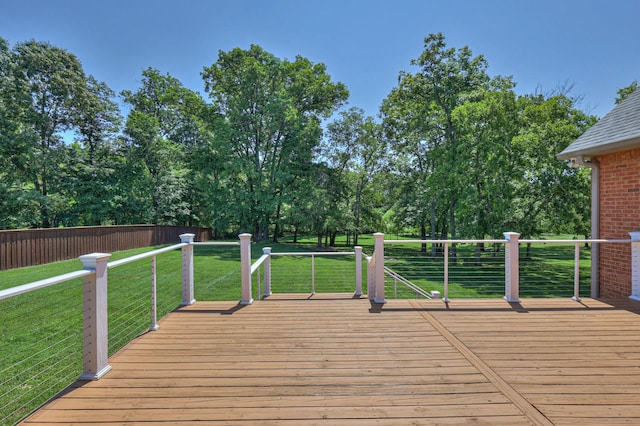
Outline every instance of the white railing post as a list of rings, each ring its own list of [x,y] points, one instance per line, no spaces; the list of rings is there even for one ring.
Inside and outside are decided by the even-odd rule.
[[[316,294],[315,289],[315,257],[312,253],[311,257],[311,261],[312,285],[312,290],[311,295],[315,295]]]
[[[375,297],[375,254],[367,259],[367,286],[368,284],[367,291],[368,299],[372,301]]]
[[[509,302],[519,302],[519,238],[520,234],[515,232],[504,232],[505,240],[505,294],[504,298]]]
[[[111,367],[108,363],[108,323],[107,300],[107,264],[110,254],[102,253],[94,253],[79,257],[83,268],[94,272],[84,277],[83,282],[83,372],[80,376],[79,380],[97,380],[110,371]]]
[[[193,254],[193,245],[195,234],[186,233],[180,235],[181,242],[189,245],[187,245],[182,247],[182,300],[181,305],[184,306],[195,303],[194,289]]]
[[[385,296],[385,287],[384,264],[384,233],[375,233],[374,236],[375,240],[374,245],[375,267],[375,293],[373,301],[376,303],[386,303]]]
[[[443,286],[444,296],[443,300],[446,304],[450,301],[449,296],[449,254],[448,246],[449,248],[448,242],[443,243],[444,266],[444,281]]]
[[[579,295],[580,277],[580,247],[581,243],[576,242],[574,246],[574,294],[572,298],[573,300],[580,301],[581,299]]]
[[[271,247],[263,247],[263,254],[268,256],[263,265],[264,271],[263,269],[264,279],[264,292],[263,297],[268,297],[272,295],[271,286]]]
[[[632,293],[630,296],[631,299],[640,301],[640,231],[629,232],[631,239],[631,275]]]
[[[362,254],[363,248],[360,246],[354,246],[355,256],[355,280],[356,278],[354,296],[362,296]]]
[[[240,242],[241,272],[242,296],[240,304],[244,305],[253,304],[251,285],[251,239],[252,235],[248,233],[239,234]]]
[[[159,329],[159,325],[157,323],[157,265],[156,256],[152,256],[151,265],[151,318],[152,322],[149,328],[150,331],[154,331]]]

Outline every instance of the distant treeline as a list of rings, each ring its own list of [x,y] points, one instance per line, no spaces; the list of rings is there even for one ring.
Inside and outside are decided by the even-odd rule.
[[[489,76],[487,61],[466,48],[448,48],[441,33],[426,37],[422,54],[410,63],[414,71],[400,73],[397,85],[382,102],[379,118],[367,117],[359,107],[344,108],[349,94],[344,84],[332,81],[324,65],[299,56],[292,60],[280,59],[256,46],[219,52],[217,61],[202,70],[204,96],[184,87],[178,79],[150,67],[142,73],[141,86],[118,94],[129,112],[123,118],[114,93],[106,84],[85,73],[77,57],[61,48],[33,40],[10,45],[0,37],[0,225],[1,229],[142,223],[212,227],[216,233],[252,232],[257,239],[280,235],[284,230],[333,237],[339,232],[357,236],[358,232],[412,230],[436,236],[483,237],[514,229],[530,236],[545,231],[587,233],[589,212],[589,174],[557,160],[554,156],[596,121],[578,108],[566,89],[549,94],[516,95],[511,77]]]

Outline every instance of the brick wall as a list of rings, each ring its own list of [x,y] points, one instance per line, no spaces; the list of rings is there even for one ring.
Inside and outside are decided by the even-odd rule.
[[[629,231],[640,231],[640,148],[627,151],[606,155],[599,157],[601,176],[600,201],[600,237],[608,239],[629,239]],[[600,297],[628,297],[631,293],[630,244],[601,244],[600,277]]]

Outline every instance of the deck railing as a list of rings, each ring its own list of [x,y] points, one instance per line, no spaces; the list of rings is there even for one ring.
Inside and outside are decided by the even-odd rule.
[[[252,280],[247,284],[251,285],[254,275],[257,285],[256,298],[260,299],[270,296],[272,292],[272,281],[274,275],[277,282],[287,286],[284,291],[294,293],[309,290],[310,295],[315,295],[317,283],[325,291],[332,288],[345,289],[344,282],[349,281],[355,286],[354,296],[362,296],[363,262],[363,256],[362,247],[356,246],[353,251],[328,251],[306,252],[272,252],[271,247],[264,247],[262,256],[251,265],[250,272]],[[297,269],[289,274],[271,261],[274,257],[305,258],[311,262],[302,265],[303,272]],[[337,258],[347,258],[352,256],[353,262],[341,267],[332,261],[330,267],[333,271],[329,273],[325,270],[318,273],[317,269],[327,265],[319,265],[318,259]],[[265,292],[260,291],[262,285]]]
[[[240,304],[245,305],[253,303],[252,280],[254,276],[257,283],[256,299],[271,295],[273,291],[273,277],[282,273],[272,261],[276,257],[294,256],[309,259],[311,274],[307,276],[311,295],[317,291],[317,268],[320,259],[339,258],[347,260],[341,264],[353,273],[354,295],[362,295],[363,256],[366,260],[367,288],[368,297],[375,303],[385,303],[385,278],[389,277],[396,283],[402,283],[416,293],[426,297],[431,295],[429,289],[416,284],[410,272],[422,279],[431,274],[431,278],[424,283],[425,287],[437,280],[432,276],[442,274],[443,301],[449,301],[450,285],[459,280],[459,275],[452,274],[452,270],[462,267],[465,262],[458,256],[452,257],[453,247],[470,244],[494,247],[492,257],[497,259],[491,267],[491,279],[499,286],[503,285],[504,298],[511,302],[519,301],[522,282],[530,278],[523,271],[523,261],[521,253],[526,245],[556,244],[573,246],[573,298],[580,299],[581,270],[581,247],[587,244],[631,244],[632,256],[633,298],[640,298],[640,233],[633,233],[630,240],[520,240],[518,233],[505,233],[505,239],[483,240],[384,240],[384,234],[375,234],[374,251],[371,256],[364,255],[361,246],[347,252],[287,252],[275,253],[269,248],[265,248],[261,257],[251,264],[251,234],[241,234],[238,242],[193,242],[193,234],[181,234],[181,243],[123,259],[109,262],[110,254],[96,253],[79,257],[83,266],[81,270],[0,291],[1,300],[75,280],[82,279],[83,344],[81,380],[98,380],[111,369],[108,363],[108,318],[107,291],[108,271],[129,263],[151,258],[150,317],[149,330],[156,330],[158,326],[156,275],[156,257],[164,253],[180,249],[182,253],[181,306],[195,303],[194,284],[194,245],[227,245],[240,247],[240,261],[242,294]],[[400,250],[394,251],[394,247],[409,247],[413,253],[420,251],[419,247],[426,244],[437,245],[441,252],[441,259],[437,256],[428,263],[432,265],[442,261],[441,268],[413,268],[411,272],[402,270],[401,262],[407,259]],[[278,281],[287,281],[281,275]],[[566,261],[561,267],[567,268]],[[471,276],[471,281],[479,279]],[[0,364],[0,372],[5,368]]]
[[[521,294],[542,297],[557,296],[557,293],[546,294],[540,289],[536,290],[535,285],[542,285],[541,281],[549,281],[554,278],[546,275],[536,280],[534,272],[536,265],[531,256],[522,256],[521,252],[529,253],[532,246],[535,248],[548,245],[573,246],[573,258],[563,258],[564,265],[558,266],[555,270],[566,268],[566,263],[572,261],[573,272],[571,293],[574,300],[580,300],[581,282],[588,281],[588,272],[581,268],[582,246],[603,244],[632,244],[632,265],[636,264],[633,275],[634,287],[632,298],[640,297],[640,235],[631,234],[632,239],[561,239],[547,240],[519,239],[520,233],[507,232],[504,239],[478,240],[385,240],[382,233],[375,234],[375,247],[373,265],[370,269],[374,285],[370,285],[370,298],[378,303],[385,303],[385,288],[392,280],[395,288],[399,276],[405,279],[412,285],[405,284],[414,291],[416,286],[428,293],[428,289],[414,283],[418,282],[425,286],[442,286],[442,299],[447,303],[450,299],[450,285],[464,283],[464,287],[472,289],[466,294],[478,296],[482,292],[489,297],[495,297],[501,293],[508,302],[518,302]],[[465,245],[474,245],[485,248],[492,247],[490,257],[474,254],[463,257],[459,252],[454,255],[454,247],[458,249]],[[419,248],[428,245],[437,246],[439,255],[435,256],[424,253],[418,256]],[[439,290],[430,292],[438,298]],[[521,288],[524,283],[527,287],[524,293]],[[473,290],[474,286],[482,291]],[[564,269],[561,274],[567,276]]]
[[[182,270],[181,305],[188,305],[194,303],[193,245],[197,244],[208,245],[240,245],[236,242],[193,243],[194,234],[181,234],[181,243],[118,260],[109,263],[110,253],[96,253],[80,256],[82,266],[80,270],[6,289],[0,291],[0,300],[7,300],[23,294],[34,292],[66,283],[76,286],[72,281],[82,279],[82,308],[74,311],[82,314],[82,320],[78,328],[82,330],[82,342],[78,356],[82,357],[82,369],[78,380],[98,380],[112,369],[108,363],[109,347],[108,271],[144,259],[151,259],[150,286],[150,330],[158,330],[157,297],[157,281],[156,258],[161,254],[180,249],[182,253]],[[31,405],[36,403],[45,395],[51,396],[60,391],[60,384],[53,382],[43,375],[51,373],[52,366],[61,363],[53,358],[67,359],[66,364],[70,364],[69,346],[77,347],[73,341],[78,339],[73,335],[71,341],[65,337],[66,344],[57,349],[65,353],[60,355],[50,354],[42,360],[39,353],[38,359],[29,359],[32,354],[25,358],[30,363],[24,365],[25,359],[21,359],[14,363],[6,364],[0,361],[0,424],[12,424],[29,413]],[[242,264],[248,264],[250,260],[250,252],[247,257],[242,259]],[[47,340],[49,336],[36,336],[41,340]],[[64,290],[76,292],[77,286]],[[58,372],[54,369],[52,377],[59,376]],[[1,333],[3,339],[13,339]],[[14,377],[21,377],[13,380],[11,371],[15,371]],[[39,383],[45,383],[44,388],[39,387]],[[0,323],[0,333],[4,329]],[[140,330],[133,332],[140,334]],[[46,328],[47,324],[41,326]]]

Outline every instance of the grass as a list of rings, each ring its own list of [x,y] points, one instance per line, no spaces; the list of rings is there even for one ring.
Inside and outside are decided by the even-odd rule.
[[[520,246],[520,297],[546,298],[551,297],[572,297],[574,289],[574,245],[562,243],[540,243],[531,245],[528,258],[525,243]],[[449,261],[449,298],[503,297],[505,289],[504,245],[489,246],[481,252],[480,265],[476,264],[476,244],[456,244],[457,256]],[[444,261],[442,253],[432,256],[430,244],[427,248],[427,253],[420,252],[420,245],[413,243],[385,244],[385,265],[428,292],[434,290],[440,291],[444,296]],[[582,247],[580,257],[580,296],[585,297],[589,296],[590,270],[590,250]],[[374,239],[373,235],[361,235],[358,241],[367,255],[373,254]],[[402,285],[397,285],[397,298],[409,298],[416,297],[415,293]],[[393,278],[387,278],[385,285],[386,298],[393,298],[396,293]],[[545,235],[543,239],[575,239],[574,235]],[[315,247],[316,240],[312,237],[300,240],[301,244],[310,248]],[[384,239],[416,239],[418,238],[387,234]],[[336,241],[339,246],[347,241],[343,238]]]
[[[78,378],[82,368],[82,304],[81,279],[68,282],[0,301],[0,424],[14,424]],[[151,323],[151,284],[150,280],[151,258],[109,269],[109,353],[113,354],[138,335],[147,331]],[[277,256],[272,257],[272,292],[312,293],[312,262],[315,270],[314,281],[316,292],[353,292],[355,276],[354,255],[310,258],[302,255],[289,257]],[[524,259],[524,246],[521,253],[521,295],[528,297],[571,296],[573,289],[573,245],[542,244],[532,246],[530,259]],[[480,266],[475,264],[475,245],[458,245],[457,261],[449,263],[449,297],[502,297],[504,293],[504,253],[488,250],[482,253]],[[219,246],[195,246],[194,251],[195,300],[241,300],[239,258],[239,247]],[[421,251],[418,244],[395,244],[385,246],[385,264],[426,290],[443,290],[444,261],[441,254],[434,257]],[[181,251],[175,250],[157,256],[158,319],[174,309],[181,303]],[[0,289],[7,288],[81,269],[78,259],[50,264],[0,272]],[[279,243],[252,244],[252,260],[260,257],[264,246],[271,246],[273,252],[305,252],[317,250],[315,238],[306,238],[295,244],[285,238]],[[581,267],[582,283],[588,282],[589,251],[582,250]],[[367,234],[358,240],[365,254],[373,254],[373,236]],[[112,261],[153,249],[149,248],[112,253]],[[261,291],[257,275],[253,275],[253,298],[259,300]],[[414,298],[415,294],[398,285],[397,298]],[[393,299],[395,291],[393,281],[388,281],[385,297]],[[345,240],[338,240],[338,250],[352,251],[344,245]],[[363,274],[363,289],[366,293],[366,270]]]

